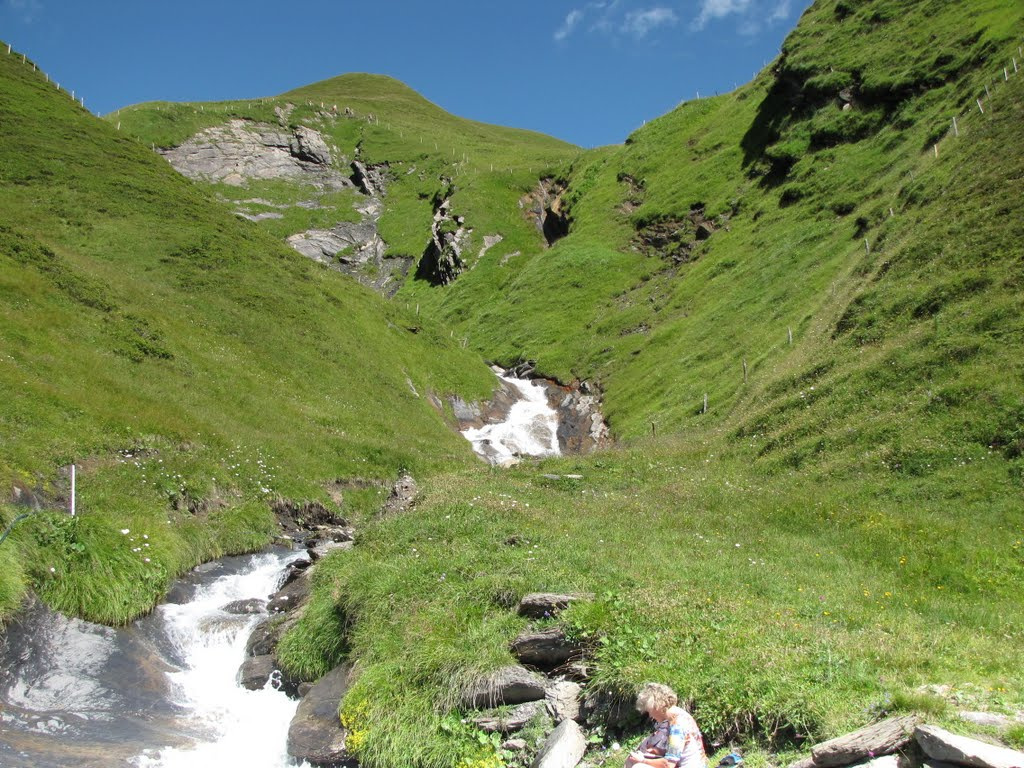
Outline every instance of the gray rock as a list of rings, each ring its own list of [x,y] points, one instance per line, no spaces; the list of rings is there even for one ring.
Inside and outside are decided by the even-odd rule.
[[[522,729],[540,712],[543,705],[541,701],[531,701],[519,705],[506,712],[495,712],[472,718],[472,722],[485,732],[499,732],[505,734],[516,732]]]
[[[986,727],[1004,728],[1009,725],[1011,721],[1008,716],[996,713],[986,712],[962,711],[958,713],[960,718],[966,722]]]
[[[580,387],[564,387],[549,382],[549,398],[554,403],[559,416],[558,438],[560,447],[564,454],[587,454],[611,444],[610,432],[603,418],[601,411],[600,395],[596,394],[584,394]]]
[[[238,600],[222,606],[221,610],[226,613],[237,615],[251,615],[263,613],[266,608],[266,601],[258,598],[250,598],[252,599]]]
[[[296,579],[273,594],[267,604],[267,610],[272,613],[288,612],[305,603],[311,592],[311,580],[309,575],[310,571],[306,569]]]
[[[249,180],[279,179],[311,182],[320,188],[334,190],[352,186],[346,178],[321,161],[327,146],[316,131],[300,126],[294,134],[274,126],[237,119],[200,132],[178,147],[161,152],[176,170],[192,179],[242,186]]]
[[[900,768],[901,762],[901,757],[896,754],[890,754],[857,764],[862,768]]]
[[[294,129],[292,140],[289,145],[291,154],[298,159],[326,166],[331,165],[331,157],[330,152],[322,136],[316,131],[305,126],[300,126]]]
[[[501,748],[513,752],[521,752],[526,750],[528,746],[526,740],[517,738],[507,740],[501,744]]]
[[[582,758],[586,748],[586,738],[580,726],[574,720],[566,720],[552,731],[533,763],[533,768],[575,768]]]
[[[275,657],[271,655],[262,655],[247,658],[242,664],[238,674],[238,681],[240,685],[248,690],[259,690],[265,687],[275,671],[277,666]]]
[[[926,755],[933,760],[958,764],[972,768],[1024,768],[1024,753],[1004,747],[992,745],[970,738],[953,734],[935,726],[919,725],[914,732],[914,737]]]
[[[576,593],[572,594],[544,593],[532,593],[524,596],[520,601],[519,610],[520,615],[531,618],[542,618],[555,615],[563,610],[574,600],[592,599],[592,595]]]
[[[900,750],[910,743],[913,737],[915,726],[919,724],[920,719],[913,715],[889,719],[866,727],[846,735],[820,743],[812,748],[812,757],[816,766],[820,768],[827,768],[850,765],[870,757],[884,756]]]
[[[547,710],[555,722],[559,724],[565,720],[576,720],[581,716],[580,698],[582,691],[581,686],[574,682],[568,681],[559,681],[549,687],[545,696],[545,703]]]
[[[511,644],[511,651],[521,663],[542,668],[549,669],[565,663],[580,651],[579,647],[568,640],[563,629],[559,627],[552,627],[541,630],[527,630],[521,633]]]
[[[408,512],[414,504],[418,491],[418,485],[411,475],[405,474],[394,483],[388,498],[382,507],[381,514],[386,517],[399,515]]]
[[[511,665],[499,669],[490,674],[477,679],[464,690],[461,697],[463,705],[468,708],[478,709],[491,708],[505,704],[517,704],[545,699],[547,682],[543,677],[518,665]]]
[[[316,766],[356,766],[356,762],[345,750],[346,731],[341,725],[338,715],[339,703],[349,688],[351,667],[342,665],[321,678],[302,699],[289,727],[287,743],[288,754],[297,761],[305,760]]]

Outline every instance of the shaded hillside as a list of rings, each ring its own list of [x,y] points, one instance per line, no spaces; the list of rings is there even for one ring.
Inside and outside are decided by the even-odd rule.
[[[88,114],[18,56],[0,56],[0,205],[6,213],[0,227],[0,336],[3,340],[0,475],[21,504],[58,506],[66,501],[68,483],[60,468],[78,462],[79,520],[39,516],[21,524],[3,547],[3,612],[17,602],[22,582],[32,578],[56,606],[105,620],[122,620],[149,607],[176,572],[220,551],[263,545],[272,522],[267,501],[278,496],[327,499],[324,483],[351,477],[388,478],[402,468],[425,472],[473,460],[470,449],[428,402],[427,394],[461,390],[470,396],[490,392],[493,377],[477,357],[428,324],[355,283],[300,256],[249,222],[240,221],[139,142]],[[146,526],[155,552],[148,562],[131,552],[118,530]],[[26,506],[2,505],[4,525]]]

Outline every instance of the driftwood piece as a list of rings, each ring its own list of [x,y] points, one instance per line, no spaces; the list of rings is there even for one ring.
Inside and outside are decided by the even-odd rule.
[[[865,759],[894,753],[907,745],[912,740],[915,727],[921,722],[918,717],[910,715],[905,717],[892,718],[871,725],[849,734],[818,744],[812,748],[812,757],[815,768],[832,768],[849,765]]]

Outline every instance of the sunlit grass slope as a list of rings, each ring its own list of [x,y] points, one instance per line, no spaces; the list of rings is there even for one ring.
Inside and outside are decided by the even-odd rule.
[[[624,146],[585,153],[565,172],[572,233],[547,251],[536,246],[502,265],[487,261],[442,290],[411,282],[399,293],[453,323],[489,358],[538,360],[543,372],[600,381],[619,449],[586,459],[562,460],[502,473],[459,472],[432,479],[414,519],[366,524],[355,553],[324,565],[317,605],[284,646],[288,663],[309,673],[340,660],[330,639],[343,630],[362,676],[341,711],[360,732],[360,754],[367,764],[455,765],[464,760],[508,760],[464,723],[452,693],[476,673],[510,662],[508,644],[525,625],[506,606],[527,591],[585,589],[598,597],[564,617],[567,628],[595,645],[595,687],[628,695],[645,679],[665,680],[695,702],[695,713],[712,739],[776,749],[770,764],[783,764],[814,739],[837,735],[889,712],[917,711],[958,731],[957,707],[1012,713],[1024,708],[1021,583],[1024,578],[1024,407],[1022,298],[1024,80],[1011,65],[1024,35],[1023,8],[999,2],[877,2],[818,2],[807,12],[770,69],[734,94],[688,103],[632,135]],[[647,248],[639,237],[663,227],[682,235],[658,249]],[[957,704],[928,693],[928,685],[950,685]],[[697,240],[694,221],[711,221],[711,236]]]
[[[152,605],[173,575],[204,557],[263,545],[273,527],[267,501],[278,496],[325,499],[324,483],[343,477],[389,478],[404,467],[422,474],[473,461],[471,451],[428,402],[427,394],[461,390],[470,397],[489,393],[493,378],[481,361],[425,321],[288,249],[275,237],[231,215],[210,194],[177,174],[152,150],[83,110],[17,55],[0,57],[0,208],[5,212],[0,227],[0,469],[6,503],[12,485],[56,504],[66,498],[69,484],[59,468],[77,462],[79,520],[44,513],[21,523],[2,547],[0,615],[13,609],[29,581],[56,607],[104,621],[122,621]],[[3,527],[23,508],[5,504],[0,509]]]
[[[453,214],[464,217],[473,234],[467,256],[480,250],[484,236],[499,233],[506,239],[490,253],[493,259],[538,246],[536,231],[519,210],[518,199],[536,185],[537,179],[579,154],[577,147],[535,132],[489,125],[453,116],[394,79],[381,75],[345,74],[270,98],[213,103],[149,103],[128,107],[106,118],[151,146],[176,147],[200,130],[234,118],[277,124],[279,111],[288,108],[286,122],[290,126],[306,125],[319,130],[337,151],[335,160],[340,170],[347,171],[347,162],[357,158],[367,165],[386,163],[390,166],[388,190],[380,228],[390,256],[420,258],[429,242],[435,195],[448,188],[441,178],[454,181]],[[252,184],[244,190],[217,184],[216,190],[229,199],[255,194],[281,204],[309,197],[301,186]],[[323,223],[312,219],[325,213],[311,212],[292,232]],[[351,205],[338,205],[339,221],[351,215]],[[281,228],[279,223],[265,222],[267,229]]]

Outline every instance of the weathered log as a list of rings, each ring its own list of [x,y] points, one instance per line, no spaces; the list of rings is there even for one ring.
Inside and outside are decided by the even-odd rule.
[[[892,718],[871,725],[849,734],[818,744],[812,748],[812,758],[817,768],[830,768],[849,765],[867,758],[891,754],[908,745],[913,738],[914,728],[921,722],[918,717],[910,715],[905,717]]]

